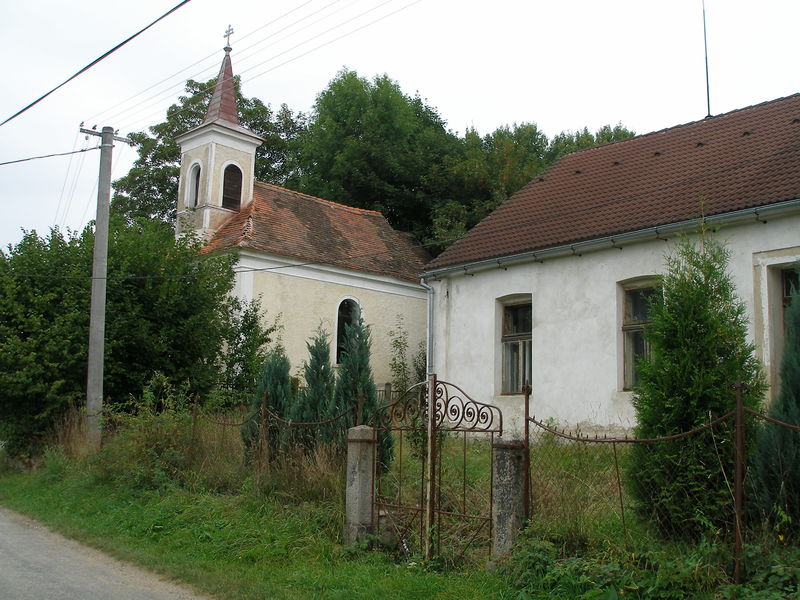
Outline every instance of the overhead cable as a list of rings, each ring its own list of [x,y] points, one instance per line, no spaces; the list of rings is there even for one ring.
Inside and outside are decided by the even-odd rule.
[[[54,92],[86,71],[104,59],[154,25],[192,0],[184,0],[177,5],[137,32],[118,44],[84,67],[60,84],[0,123],[0,126],[4,125],[18,116],[22,114],[34,106]]]

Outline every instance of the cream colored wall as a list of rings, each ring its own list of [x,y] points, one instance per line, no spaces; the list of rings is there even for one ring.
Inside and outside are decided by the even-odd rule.
[[[553,418],[562,424],[607,427],[631,427],[635,421],[630,392],[622,391],[622,351],[620,282],[665,272],[664,253],[674,246],[675,241],[656,240],[573,256],[486,270],[471,275],[457,274],[430,283],[435,289],[434,312],[434,371],[441,378],[459,385],[476,400],[493,403],[504,409],[508,424],[521,426],[522,396],[499,394],[501,350],[498,333],[498,298],[513,294],[530,294],[532,301],[532,385],[533,411],[539,418]],[[769,333],[776,318],[767,301],[766,279],[772,260],[784,265],[800,258],[800,214],[779,219],[723,228],[716,237],[727,243],[731,254],[729,269],[750,318],[748,333],[771,375],[777,368]]]
[[[281,329],[279,335],[289,358],[293,375],[301,375],[303,362],[308,359],[307,342],[314,334],[320,323],[331,337],[333,353],[337,312],[340,302],[347,298],[355,299],[360,305],[363,318],[370,329],[372,342],[371,361],[375,384],[381,386],[392,379],[389,364],[391,356],[389,331],[394,328],[397,315],[404,316],[404,326],[409,335],[409,359],[426,337],[427,304],[426,295],[420,286],[404,282],[396,284],[387,278],[373,281],[341,272],[334,277],[304,273],[309,276],[296,276],[289,272],[300,270],[291,268],[271,271],[255,272],[241,276],[237,293],[243,297],[260,297],[266,323],[272,323],[277,317]]]

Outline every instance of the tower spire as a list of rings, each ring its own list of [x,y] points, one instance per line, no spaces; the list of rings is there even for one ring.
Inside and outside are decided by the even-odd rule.
[[[233,74],[230,56],[231,48],[229,44],[230,35],[234,32],[230,26],[225,33],[229,43],[224,48],[225,53],[217,80],[207,112],[203,123],[222,121],[236,125],[240,124],[236,102],[235,88],[233,82]]]

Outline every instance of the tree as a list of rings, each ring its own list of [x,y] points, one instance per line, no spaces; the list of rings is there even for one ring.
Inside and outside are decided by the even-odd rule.
[[[342,70],[317,98],[308,128],[301,137],[299,155],[302,173],[297,184],[301,191],[351,206],[381,211],[395,228],[422,236],[428,232],[431,210],[434,200],[429,181],[441,166],[444,156],[458,148],[458,138],[447,130],[441,117],[418,96],[410,97],[404,94],[398,84],[384,74],[371,81],[358,76],[354,71]]]
[[[766,424],[758,432],[757,443],[752,462],[753,492],[751,496],[756,512],[782,533],[789,532],[796,534],[800,532],[800,433],[781,426]],[[794,289],[791,298],[791,302],[786,313],[786,335],[780,373],[780,393],[770,405],[768,415],[777,420],[794,425],[800,425],[800,290]]]
[[[250,413],[247,419],[241,428],[241,434],[245,447],[246,456],[251,457],[256,443],[258,439],[261,420],[262,405],[271,413],[282,419],[288,419],[293,402],[293,396],[290,373],[290,363],[282,345],[278,343],[269,351],[262,367],[256,391],[252,398]],[[271,417],[267,416],[268,427],[265,434],[272,455],[279,448],[282,442],[281,435],[282,428]]]
[[[371,342],[369,330],[360,318],[351,325],[345,325],[344,350],[338,372],[333,401],[327,412],[329,419],[349,409],[347,416],[333,423],[335,430],[334,441],[343,441],[348,428],[356,424],[357,408],[361,402],[361,424],[372,424],[378,408],[377,393],[370,365]],[[380,464],[387,465],[391,457],[392,442],[388,432],[380,432],[378,446]]]
[[[180,171],[180,147],[174,138],[201,124],[204,118],[217,79],[213,79],[204,83],[188,80],[185,88],[187,95],[179,97],[179,102],[169,107],[166,120],[149,128],[149,133],[135,131],[128,136],[138,147],[138,157],[129,173],[114,182],[115,193],[111,208],[115,213],[123,215],[129,220],[142,217],[159,220],[170,224],[174,223],[176,215],[178,180]],[[293,154],[295,150],[294,141],[305,127],[305,116],[301,113],[294,114],[284,103],[276,113],[258,98],[246,98],[241,95],[239,77],[234,77],[240,120],[243,126],[266,139],[256,151],[255,172],[256,179],[280,185],[285,184],[297,167],[297,160]]]
[[[545,155],[545,161],[548,166],[565,155],[581,150],[632,137],[636,134],[619,123],[615,126],[605,125],[592,134],[586,127],[576,131],[565,131],[558,134],[551,140]]]
[[[292,421],[301,422],[315,422],[327,419],[326,411],[333,401],[333,394],[335,387],[335,378],[333,369],[331,365],[329,335],[320,325],[316,331],[314,336],[307,344],[310,359],[303,364],[304,377],[306,385],[302,388],[289,413]],[[329,427],[322,427],[318,429],[304,428],[300,437],[305,447],[312,450],[321,438],[328,441]]]
[[[107,291],[104,396],[116,404],[138,396],[155,372],[160,372],[175,387],[203,396],[224,381],[225,365],[244,365],[258,353],[269,333],[257,323],[244,324],[235,314],[241,305],[231,297],[235,256],[198,256],[199,243],[186,237],[176,239],[169,226],[155,222],[128,223],[116,216],[110,224]],[[63,235],[54,228],[46,238],[28,231],[19,243],[0,255],[0,419],[7,424],[9,448],[16,453],[35,451],[55,419],[69,407],[82,405],[85,397],[91,266],[94,235],[91,226],[82,232]],[[239,345],[226,346],[226,341],[240,338]]]
[[[744,406],[756,409],[759,405],[765,389],[764,379],[752,345],[746,339],[747,322],[744,304],[737,298],[732,280],[726,270],[729,253],[726,248],[703,234],[699,245],[685,240],[667,259],[667,270],[651,305],[651,321],[644,334],[650,345],[650,356],[640,362],[640,377],[632,400],[637,416],[636,434],[638,438],[655,438],[689,431],[729,412],[735,405],[734,385],[739,379],[748,385],[743,397]],[[726,528],[731,522],[731,496],[726,480],[733,471],[733,453],[718,447],[719,440],[731,440],[732,425],[729,421],[713,431],[672,442],[634,445],[629,476],[640,513],[650,519],[664,535],[697,537],[712,528]]]

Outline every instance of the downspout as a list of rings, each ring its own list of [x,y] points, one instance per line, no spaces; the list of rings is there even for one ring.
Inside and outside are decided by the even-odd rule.
[[[434,373],[433,353],[433,330],[434,320],[433,311],[434,289],[425,282],[425,278],[424,277],[420,279],[420,285],[427,290],[427,331],[426,372],[429,375]]]

